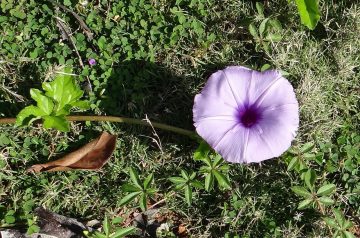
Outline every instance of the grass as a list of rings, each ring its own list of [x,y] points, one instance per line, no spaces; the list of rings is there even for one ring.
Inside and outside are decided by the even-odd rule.
[[[313,142],[316,146],[310,153],[323,154],[325,163],[318,166],[314,161],[307,161],[307,165],[317,171],[319,184],[325,181],[337,184],[336,204],[355,225],[354,234],[359,228],[360,203],[358,170],[347,171],[343,165],[349,150],[354,149],[359,156],[359,145],[353,137],[359,130],[359,97],[360,5],[355,1],[324,1],[321,5],[322,18],[317,28],[311,32],[300,24],[295,5],[286,1],[266,2],[264,16],[278,19],[282,23],[281,42],[270,42],[270,50],[256,49],[256,44],[248,29],[250,22],[259,25],[261,18],[257,13],[254,2],[226,0],[221,3],[198,0],[176,4],[175,1],[156,1],[146,4],[142,1],[124,1],[123,6],[115,1],[101,1],[84,6],[73,3],[66,5],[66,1],[58,1],[80,15],[95,34],[93,40],[88,40],[70,13],[62,11],[47,1],[28,1],[22,4],[2,2],[1,10],[7,18],[1,18],[0,61],[0,117],[14,117],[29,101],[29,87],[40,88],[41,82],[49,80],[56,67],[64,63],[73,65],[80,81],[85,81],[88,76],[94,89],[86,97],[93,102],[91,112],[96,114],[145,118],[192,130],[192,105],[194,95],[200,91],[210,74],[228,65],[245,65],[258,70],[265,64],[288,73],[286,77],[294,86],[300,104],[301,124],[294,146],[299,148],[307,142]],[[188,207],[180,191],[168,197],[172,190],[168,177],[179,175],[181,169],[197,171],[202,164],[191,159],[198,144],[182,136],[156,130],[161,139],[161,149],[151,128],[98,122],[100,123],[72,123],[70,134],[43,129],[40,124],[22,129],[2,124],[0,139],[0,219],[3,223],[6,212],[14,209],[19,222],[37,206],[43,206],[55,212],[84,220],[103,219],[104,215],[129,217],[138,208],[136,203],[119,207],[119,201],[125,194],[120,187],[128,182],[127,167],[132,166],[139,170],[141,179],[153,172],[158,190],[153,202],[166,198],[159,211],[165,222],[176,227],[183,223],[192,237],[223,237],[226,232],[243,237],[326,237],[330,234],[317,209],[296,210],[300,199],[291,191],[290,186],[304,184],[299,173],[287,170],[289,155],[257,165],[230,165],[229,175],[233,190],[194,191],[193,205]],[[94,138],[103,130],[118,134],[117,150],[106,166],[99,172],[80,171],[34,174],[25,173],[25,169],[34,163],[43,163],[67,153]],[[85,66],[82,70],[71,44],[63,39],[54,19],[56,14],[76,33],[72,35]],[[95,58],[98,62],[93,68],[85,64],[88,58]],[[25,13],[25,18],[14,16],[10,9]],[[330,162],[335,163],[335,172],[327,171]],[[359,159],[353,162],[354,168],[359,166]],[[339,138],[346,138],[346,143],[339,143]],[[332,149],[327,149],[322,144],[329,144]],[[148,28],[142,32],[145,22]],[[343,179],[346,173],[351,178]]]

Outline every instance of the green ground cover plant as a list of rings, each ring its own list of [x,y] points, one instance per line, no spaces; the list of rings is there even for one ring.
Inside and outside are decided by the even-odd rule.
[[[359,107],[360,73],[359,69],[360,41],[360,3],[356,1],[240,1],[190,0],[62,1],[22,1],[2,0],[0,6],[0,118],[17,118],[17,127],[8,123],[0,123],[0,229],[26,227],[28,234],[39,231],[33,211],[38,205],[63,215],[77,218],[85,222],[95,219],[103,221],[96,232],[85,231],[84,236],[93,237],[360,237],[360,120]],[[194,96],[200,91],[210,74],[229,65],[242,65],[257,70],[278,69],[294,85],[300,108],[300,127],[292,147],[281,157],[258,164],[229,164],[196,136],[189,139],[189,134],[163,130],[154,122],[159,122],[193,131],[192,108]],[[118,135],[116,149],[108,164],[99,171],[70,171],[33,174],[25,171],[31,165],[50,161],[74,150],[98,136],[102,130]],[[81,115],[89,116],[111,116],[133,118],[144,122],[129,124],[89,120],[68,122],[66,115]],[[72,92],[66,96],[58,90],[70,87]],[[137,213],[148,217],[140,222],[135,219]]]

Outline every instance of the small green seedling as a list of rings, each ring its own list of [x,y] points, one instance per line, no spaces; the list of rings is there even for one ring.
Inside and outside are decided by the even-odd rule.
[[[123,184],[122,189],[125,193],[126,192],[130,193],[120,200],[119,205],[120,206],[127,204],[133,200],[138,197],[139,199],[139,205],[142,211],[145,211],[147,208],[147,199],[148,197],[153,195],[157,191],[156,188],[151,187],[151,185],[154,179],[154,177],[152,173],[147,176],[144,181],[145,182],[141,182],[138,173],[134,168],[130,168],[129,171],[130,178],[132,182],[132,183]]]
[[[191,205],[192,201],[192,188],[199,188],[199,189],[203,188],[203,184],[199,181],[195,179],[197,173],[193,172],[189,175],[189,173],[187,171],[183,170],[181,170],[181,177],[170,177],[169,180],[175,184],[175,189],[180,190],[184,190],[185,195],[185,199],[189,206]]]
[[[45,82],[41,85],[44,91],[32,88],[30,92],[31,97],[36,101],[37,105],[30,105],[21,110],[17,116],[16,121],[16,126],[22,126],[31,124],[34,120],[43,119],[43,125],[46,129],[53,128],[67,133],[70,129],[69,123],[66,119],[66,117],[74,107],[79,108],[84,110],[89,108],[89,101],[79,100],[84,93],[76,83],[71,73],[71,70],[67,68],[63,73],[59,73],[52,82]]]

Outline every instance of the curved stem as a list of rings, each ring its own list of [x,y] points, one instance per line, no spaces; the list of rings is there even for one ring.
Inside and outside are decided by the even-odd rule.
[[[168,131],[173,132],[187,136],[192,137],[190,138],[196,139],[200,137],[196,134],[196,132],[176,127],[161,123],[153,122],[152,122],[145,120],[130,118],[125,117],[109,116],[98,116],[94,115],[88,116],[79,115],[75,115],[73,116],[68,116],[65,118],[69,121],[96,121],[105,122],[103,121],[122,123],[141,125],[148,126],[152,126],[155,128],[157,128]],[[0,118],[0,124],[14,124],[16,120],[16,118]]]

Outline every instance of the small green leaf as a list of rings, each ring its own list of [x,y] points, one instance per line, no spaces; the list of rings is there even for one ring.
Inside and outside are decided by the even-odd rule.
[[[304,153],[306,153],[312,150],[315,146],[316,145],[312,142],[308,142],[306,143],[300,148],[300,152],[303,154]]]
[[[109,237],[105,235],[100,233],[101,232],[95,231],[95,233],[94,233],[96,238],[107,238]]]
[[[322,204],[327,205],[331,205],[335,203],[334,200],[331,199],[331,198],[324,196],[322,197],[320,197],[319,200]]]
[[[37,118],[46,115],[46,113],[36,106],[30,105],[21,110],[18,114],[16,118],[16,125],[19,126],[26,125],[30,123],[32,118]]]
[[[43,94],[40,90],[36,89],[30,89],[30,94],[33,99],[37,102],[37,106],[47,115],[49,115],[51,114],[54,107],[54,104],[50,98],[44,95]]]
[[[123,228],[117,229],[117,231],[110,237],[113,238],[121,238],[134,233],[136,229],[135,227],[125,227],[127,228]]]
[[[334,192],[336,188],[337,187],[333,184],[327,184],[325,185],[324,185],[318,189],[317,194],[319,196],[329,195],[330,194]]]
[[[295,166],[299,164],[299,160],[298,157],[293,157],[290,162],[287,168],[288,172],[289,171],[293,170]]]
[[[80,88],[75,82],[72,75],[70,74],[71,70],[67,68],[64,72],[57,75],[55,79],[51,82],[46,82],[42,84],[43,89],[47,92],[46,93],[45,95],[49,97],[54,99],[58,104],[58,110],[61,110],[64,106],[68,104],[71,105],[76,102],[78,101],[78,99],[82,97],[83,93],[83,92]]]
[[[301,210],[306,208],[310,206],[313,201],[311,198],[310,199],[306,199],[300,202],[298,206],[298,209]]]
[[[130,178],[132,181],[138,188],[143,189],[143,188],[140,181],[137,171],[133,168],[131,167],[129,170]]]
[[[271,33],[267,34],[267,35],[265,39],[272,42],[280,42],[282,38],[283,37],[279,34],[275,33]]]
[[[121,185],[123,186],[121,187],[124,192],[134,192],[141,191],[143,190],[134,185],[130,184],[123,184],[125,185]]]
[[[103,222],[103,229],[106,236],[109,236],[110,228],[110,223],[107,216],[105,216],[105,218]]]
[[[190,174],[189,180],[193,180],[196,176],[196,172],[192,172],[191,176]]]
[[[122,223],[125,219],[121,217],[116,217],[112,219],[111,223],[115,225],[118,224]]]
[[[176,184],[184,184],[188,181],[181,177],[171,177],[167,179],[171,180],[170,181]]]
[[[318,6],[318,0],[295,0],[297,6],[298,12],[300,16],[302,24],[306,26],[311,30],[315,29],[316,26],[320,18],[320,12]]]
[[[343,231],[343,235],[344,234],[346,238],[356,238],[355,235],[354,235],[348,231]]]
[[[188,204],[190,206],[192,202],[192,191],[190,186],[188,184],[187,187],[186,185],[184,189],[185,191],[185,197],[186,201]]]
[[[328,217],[324,217],[323,219],[326,223],[326,224],[335,229],[338,229],[339,227],[339,226],[334,219],[332,219]]]
[[[215,177],[217,180],[220,186],[226,189],[231,189],[231,185],[229,181],[226,177],[226,176],[219,172],[215,170],[213,170],[213,175],[214,173]]]
[[[310,198],[312,195],[306,188],[298,186],[295,186],[291,187],[291,190],[296,194],[301,196],[305,198]]]
[[[6,215],[5,218],[5,223],[10,224],[15,223],[16,220],[14,216],[8,215]]]
[[[71,130],[70,129],[69,123],[64,116],[44,116],[44,122],[43,124],[44,128],[48,129],[51,128],[56,129],[63,132],[67,132]]]
[[[271,65],[269,64],[265,64],[261,67],[260,71],[263,72],[271,68]]]
[[[139,203],[140,205],[140,207],[142,211],[146,211],[147,207],[147,197],[145,193],[142,193],[140,197]]]
[[[259,33],[261,38],[263,38],[263,36],[265,32],[267,27],[267,23],[269,19],[270,18],[265,18],[267,19],[264,19],[261,23],[259,27]]]
[[[333,212],[335,216],[337,223],[342,227],[345,222],[346,221],[344,216],[340,210],[338,209],[333,209]]]
[[[181,170],[181,173],[184,179],[185,178],[187,180],[189,180],[189,176],[187,172],[185,170]]]
[[[312,169],[308,169],[306,173],[305,174],[305,179],[304,177],[305,183],[310,190],[314,190],[313,189],[316,179],[316,174],[314,170]]]
[[[353,223],[351,221],[347,220],[344,222],[343,229],[348,229],[352,227],[353,227]]]
[[[258,13],[262,18],[264,15],[264,7],[262,3],[258,2],[256,2],[256,8]]]
[[[213,166],[214,168],[218,166],[224,161],[221,155],[217,154],[214,159],[213,164]]]
[[[119,206],[125,205],[129,203],[130,202],[136,198],[134,197],[136,197],[142,192],[135,192],[131,193],[122,198],[119,203]]]
[[[210,191],[211,187],[212,188],[214,180],[214,175],[212,173],[208,173],[205,178],[205,189],[206,191]]]
[[[154,178],[154,177],[153,173],[152,173],[148,175],[144,182],[144,189],[148,189]]]
[[[201,189],[205,188],[204,187],[203,183],[199,182],[201,181],[195,180],[191,182],[191,185],[196,188]]]
[[[254,24],[252,23],[250,24],[249,25],[249,30],[250,34],[255,38],[253,39],[258,39],[259,37],[257,30]]]
[[[201,160],[206,157],[208,157],[208,155],[211,149],[209,145],[204,141],[202,141],[199,145],[195,152],[194,153],[193,158],[194,156],[194,160]]]
[[[82,101],[77,101],[71,105],[74,107],[76,107],[82,110],[86,110],[90,108],[90,103],[89,101],[81,100]]]

